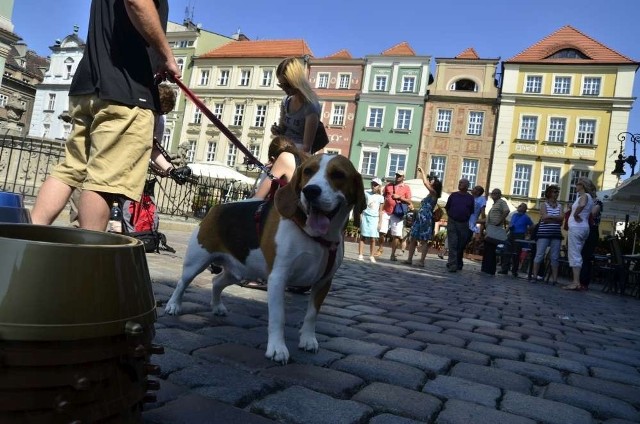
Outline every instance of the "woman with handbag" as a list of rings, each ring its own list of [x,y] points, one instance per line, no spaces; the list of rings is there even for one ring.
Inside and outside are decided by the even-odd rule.
[[[589,222],[589,216],[594,203],[590,193],[595,192],[595,185],[588,179],[583,177],[578,179],[575,185],[577,195],[571,209],[571,214],[568,223],[569,230],[568,235],[568,254],[569,264],[573,272],[573,283],[562,288],[569,290],[579,290],[583,291],[586,289],[580,283],[580,274],[583,263],[582,250],[589,236],[590,229]]]
[[[496,249],[498,244],[507,240],[507,234],[504,227],[506,218],[510,211],[508,206],[505,200],[501,198],[502,194],[500,189],[493,189],[490,194],[493,201],[493,205],[487,214],[485,233],[483,258],[482,262],[481,271],[490,275],[495,275],[496,271]]]
[[[531,275],[533,279],[542,280],[543,278],[538,275],[540,264],[543,262],[548,246],[550,250],[550,262],[552,273],[552,283],[557,284],[562,236],[561,227],[563,220],[562,206],[558,203],[559,189],[558,185],[548,185],[545,191],[545,201],[540,208],[540,219],[536,233],[536,253],[533,265],[533,271]]]
[[[432,238],[434,225],[433,226],[434,208],[436,207],[438,198],[440,198],[442,190],[442,183],[435,177],[425,176],[424,172],[420,166],[416,169],[421,178],[424,185],[429,192],[428,196],[421,200],[420,208],[415,216],[415,220],[411,228],[410,237],[410,243],[408,247],[408,259],[402,263],[412,266],[412,261],[418,242],[421,241],[421,258],[418,265],[424,268],[426,255],[428,251],[428,241]]]

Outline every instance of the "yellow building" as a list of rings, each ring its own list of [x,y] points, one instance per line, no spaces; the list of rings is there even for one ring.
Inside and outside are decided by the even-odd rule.
[[[634,100],[632,93],[635,74],[639,63],[613,50],[570,26],[565,26],[512,58],[504,62],[500,103],[489,188],[501,188],[506,197],[515,205],[524,202],[534,209],[538,209],[540,200],[548,184],[560,185],[560,201],[566,203],[575,200],[575,181],[583,175],[593,180],[599,190],[614,188],[618,179],[611,174],[620,145],[616,135],[627,130],[629,115]]]

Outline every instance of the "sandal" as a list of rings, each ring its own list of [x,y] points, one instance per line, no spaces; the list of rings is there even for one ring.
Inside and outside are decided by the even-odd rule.
[[[578,284],[572,284],[564,286],[561,288],[565,290],[570,290],[575,291],[580,290],[580,287],[582,287]]]
[[[242,287],[260,290],[267,291],[267,284],[266,282],[254,281],[247,281],[246,283],[241,285]]]

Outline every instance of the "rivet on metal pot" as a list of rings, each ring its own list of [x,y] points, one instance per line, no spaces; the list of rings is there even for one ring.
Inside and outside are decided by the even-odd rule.
[[[86,377],[80,377],[75,381],[74,388],[77,390],[87,390],[89,389],[91,384],[90,380]]]

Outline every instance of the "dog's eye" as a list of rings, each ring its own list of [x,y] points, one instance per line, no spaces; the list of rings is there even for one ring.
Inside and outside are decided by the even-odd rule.
[[[303,174],[308,177],[314,175],[315,171],[313,169],[309,168],[306,168],[303,170]]]
[[[330,172],[330,177],[335,180],[344,180],[346,177],[346,175],[344,171],[340,170],[334,170]]]

